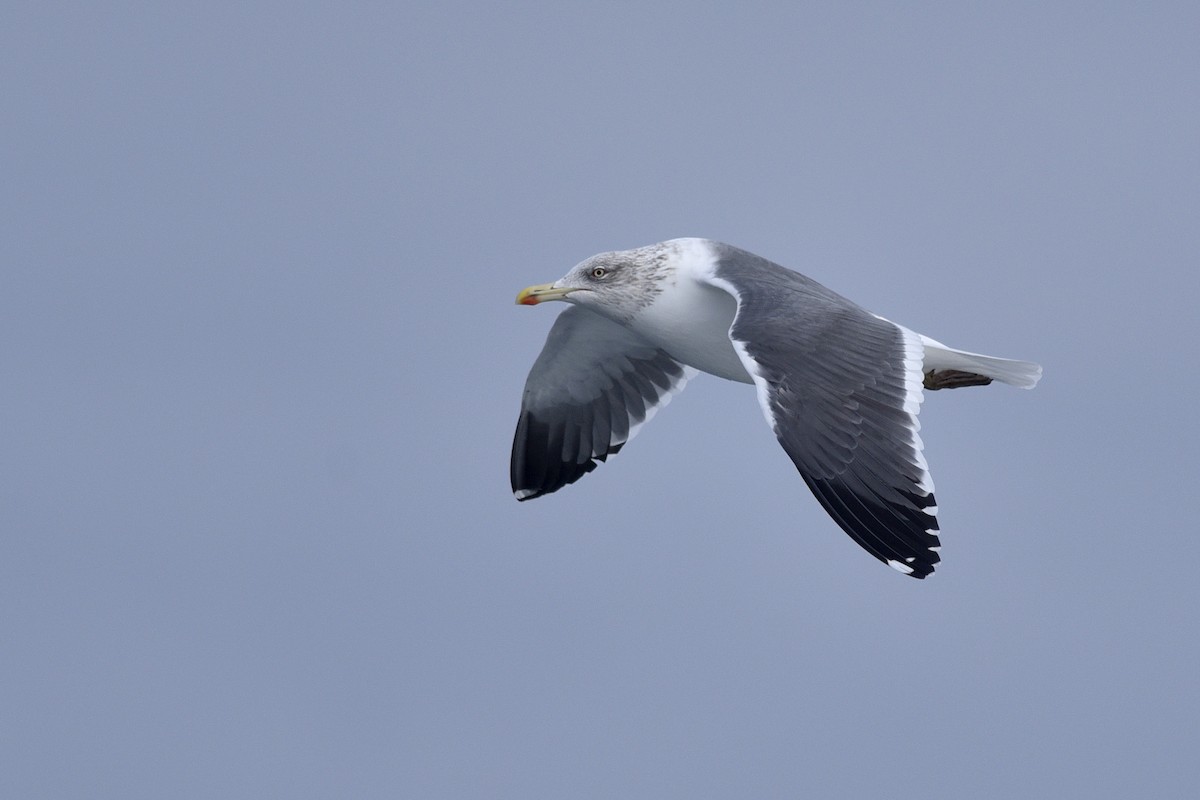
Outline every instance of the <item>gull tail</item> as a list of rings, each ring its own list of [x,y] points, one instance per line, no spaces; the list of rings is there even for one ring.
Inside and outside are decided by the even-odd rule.
[[[1042,366],[1031,362],[993,357],[952,348],[926,336],[919,335],[925,349],[924,366],[926,387],[932,389],[949,388],[990,383],[992,379],[1021,388],[1032,389],[1042,376]]]

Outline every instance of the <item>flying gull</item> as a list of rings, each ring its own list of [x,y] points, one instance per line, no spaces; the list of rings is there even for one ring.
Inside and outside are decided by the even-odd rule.
[[[936,501],[920,438],[918,415],[924,391],[987,384],[994,380],[1029,389],[1038,382],[1041,366],[957,350],[869,312],[809,278],[739,248],[704,239],[689,238],[592,256],[554,283],[527,287],[516,298],[524,306],[560,299],[573,305],[558,316],[526,382],[511,457],[511,484],[517,500],[533,499],[573,483],[617,451],[699,371],[754,385],[766,420],[816,498],[842,529],[877,559],[914,578],[926,578],[940,560]]]

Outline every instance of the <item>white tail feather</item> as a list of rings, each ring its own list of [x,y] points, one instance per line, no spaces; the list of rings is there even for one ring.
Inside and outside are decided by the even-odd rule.
[[[979,374],[1020,388],[1031,389],[1036,385],[1042,374],[1042,369],[1040,365],[1030,362],[1000,358],[954,349],[924,335],[919,335],[925,348],[924,370],[954,369]]]

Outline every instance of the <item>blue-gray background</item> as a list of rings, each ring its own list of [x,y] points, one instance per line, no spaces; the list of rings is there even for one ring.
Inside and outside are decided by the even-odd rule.
[[[8,4],[0,26],[3,112],[0,238],[0,797],[1021,797],[1191,795],[1198,740],[1196,522],[1200,177],[1200,15],[1193,4],[690,4],[392,4]],[[507,488],[508,449],[523,380],[559,307],[516,308],[522,286],[556,278],[587,255],[688,234],[726,240],[808,273],[873,310],[958,347],[1043,362],[1047,377],[1033,393],[1001,386],[929,396],[921,416],[944,523],[944,564],[929,582],[907,580],[862,553],[821,511],[767,431],[751,388],[700,377],[613,462],[556,496],[518,505]]]

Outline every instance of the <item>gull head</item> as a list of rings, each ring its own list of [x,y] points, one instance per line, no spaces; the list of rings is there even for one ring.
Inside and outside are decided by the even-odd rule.
[[[516,302],[523,305],[534,305],[555,299],[587,306],[598,312],[622,322],[632,319],[641,309],[650,304],[671,281],[675,272],[678,252],[672,241],[631,250],[602,253],[584,260],[555,282],[527,287],[518,294]]]

